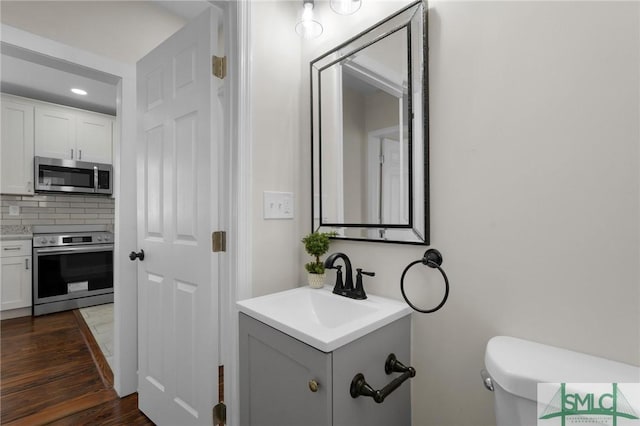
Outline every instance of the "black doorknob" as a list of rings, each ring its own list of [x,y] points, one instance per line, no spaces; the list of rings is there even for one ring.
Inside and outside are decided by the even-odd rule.
[[[141,249],[140,252],[137,253],[133,251],[129,254],[129,257],[131,261],[135,261],[137,257],[140,261],[143,261],[145,256],[144,252],[145,251]]]

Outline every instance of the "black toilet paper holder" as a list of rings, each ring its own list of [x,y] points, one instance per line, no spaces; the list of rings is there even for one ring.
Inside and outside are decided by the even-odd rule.
[[[415,377],[416,371],[414,367],[403,365],[392,352],[387,358],[385,364],[385,373],[388,375],[395,372],[403,373],[379,390],[375,390],[367,383],[363,374],[361,373],[356,374],[352,380],[350,387],[350,393],[353,399],[361,396],[372,397],[376,403],[382,403],[388,395],[398,388],[401,384],[410,378]]]

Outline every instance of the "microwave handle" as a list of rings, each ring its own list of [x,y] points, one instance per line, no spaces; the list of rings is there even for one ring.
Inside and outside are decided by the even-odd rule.
[[[94,166],[94,192],[97,193],[99,188],[99,184],[98,179],[99,175],[97,166]]]

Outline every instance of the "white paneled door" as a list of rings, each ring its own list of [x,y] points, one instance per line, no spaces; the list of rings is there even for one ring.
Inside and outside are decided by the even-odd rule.
[[[218,224],[217,166],[219,112],[217,92],[220,81],[211,73],[211,59],[216,40],[220,11],[210,8],[139,61],[137,65],[138,121],[138,248],[144,250],[144,260],[138,260],[138,365],[139,408],[157,425],[212,425],[212,407],[217,403],[218,330],[218,255],[211,252],[211,233]]]

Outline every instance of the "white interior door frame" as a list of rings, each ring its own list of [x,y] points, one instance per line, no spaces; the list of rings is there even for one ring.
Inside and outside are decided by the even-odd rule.
[[[136,131],[136,78],[134,65],[120,63],[98,55],[85,51],[3,24],[0,27],[3,42],[42,55],[46,55],[53,61],[59,60],[86,68],[89,73],[93,70],[110,75],[119,80],[118,87],[117,116],[114,143],[114,166],[116,170],[114,184],[115,206],[114,279],[114,299],[115,303],[114,322],[114,388],[120,397],[137,392],[137,290],[136,265],[128,260],[127,254],[136,244],[136,194],[135,185],[136,149],[135,145]]]
[[[398,126],[393,126],[369,132],[367,136],[368,143],[367,148],[367,177],[369,184],[367,188],[368,209],[367,218],[371,223],[376,223],[380,218],[379,214],[380,198],[380,189],[381,185],[380,178],[381,144],[382,140],[390,135],[397,136],[399,132]]]
[[[221,203],[220,220],[227,232],[227,254],[220,259],[221,286],[220,291],[220,361],[225,367],[225,401],[227,405],[227,425],[238,425],[240,417],[239,408],[239,379],[238,312],[235,302],[252,296],[251,255],[251,216],[252,206],[251,163],[252,159],[251,138],[251,117],[249,110],[251,100],[250,75],[250,16],[251,2],[233,2],[210,0],[211,3],[222,8],[224,12],[224,34],[228,71],[225,86],[225,110],[229,113],[224,119],[226,151],[226,184],[221,193],[228,203]],[[228,141],[236,141],[231,145]]]

